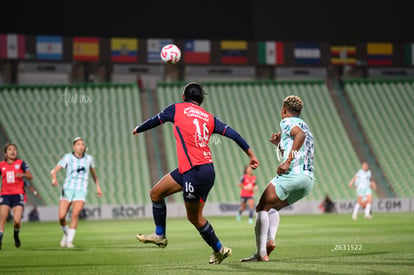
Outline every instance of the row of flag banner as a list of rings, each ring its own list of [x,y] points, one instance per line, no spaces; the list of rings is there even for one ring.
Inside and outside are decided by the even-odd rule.
[[[110,49],[111,61],[115,63],[139,63],[139,55],[140,43],[146,43],[146,63],[161,63],[160,52],[163,46],[174,43],[173,39],[150,39],[142,40],[134,38],[110,38]],[[211,40],[184,40],[181,48],[184,64],[210,64],[211,60],[212,44]],[[241,40],[219,40],[220,62],[224,64],[248,64],[248,56],[249,42]],[[62,36],[46,36],[40,35],[35,37],[35,57],[39,60],[54,60],[58,61],[63,59],[64,45]],[[257,46],[257,63],[268,65],[284,65],[287,54],[285,43],[273,41],[258,41]],[[72,58],[76,61],[98,61],[100,57],[100,39],[95,37],[73,37],[72,41],[73,49]],[[27,54],[25,49],[26,39],[25,35],[11,34],[0,34],[0,59],[27,59]],[[366,43],[366,63],[370,66],[384,66],[393,65],[394,45],[390,43]],[[293,58],[296,65],[320,65],[322,52],[320,43],[293,43]],[[357,47],[353,45],[330,45],[330,63],[334,65],[357,65]],[[409,43],[405,46],[405,65],[414,65],[414,43]]]

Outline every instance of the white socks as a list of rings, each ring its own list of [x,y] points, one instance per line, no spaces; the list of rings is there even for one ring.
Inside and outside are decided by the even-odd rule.
[[[65,226],[61,226],[62,230],[65,236],[66,235],[67,237],[68,233],[68,225],[63,225]]]
[[[278,211],[275,209],[271,208],[268,212],[269,220],[269,229],[267,235],[267,241],[271,240],[275,241],[278,228],[280,220],[280,216]]]
[[[371,218],[371,217],[370,213],[372,205],[371,203],[367,203],[366,208],[365,206],[364,212],[365,218]],[[358,211],[360,207],[360,204],[356,203],[353,211],[352,218],[352,219],[356,220],[357,218]]]
[[[67,243],[72,243],[76,232],[76,229],[69,228],[68,230],[67,237]]]
[[[267,211],[261,211],[257,212],[255,229],[256,241],[257,252],[261,258],[267,255],[266,248],[267,236],[269,228],[269,215]]]
[[[365,211],[365,217],[370,217],[371,204],[369,202],[366,206]]]
[[[356,203],[353,211],[352,218],[355,219],[357,218],[357,214],[360,207],[360,204],[358,203]]]

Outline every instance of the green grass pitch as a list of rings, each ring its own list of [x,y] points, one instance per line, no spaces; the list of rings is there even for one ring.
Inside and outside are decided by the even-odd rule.
[[[14,246],[11,223],[7,223],[0,258],[0,274],[194,274],[373,274],[414,274],[414,213],[379,214],[374,212],[374,220],[365,220],[360,213],[358,221],[353,221],[350,215],[331,214],[321,215],[281,215],[276,250],[271,254],[269,262],[240,263],[241,258],[251,255],[255,251],[254,226],[248,224],[246,216],[241,222],[237,222],[234,217],[208,217],[222,242],[233,249],[233,254],[219,265],[209,265],[208,262],[211,251],[191,224],[184,218],[168,218],[167,230],[169,243],[167,248],[161,249],[152,244],[139,243],[135,238],[136,232],[149,233],[153,231],[153,220],[136,220],[80,221],[75,239],[76,249],[60,248],[61,231],[58,222],[26,223],[22,225],[21,236],[22,246],[18,250]]]

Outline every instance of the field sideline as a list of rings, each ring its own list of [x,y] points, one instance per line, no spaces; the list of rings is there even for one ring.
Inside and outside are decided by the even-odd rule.
[[[141,244],[135,238],[136,232],[149,233],[153,231],[153,224],[151,219],[136,220],[80,221],[75,241],[76,249],[59,248],[61,232],[58,222],[23,223],[21,234],[22,247],[17,250],[14,246],[11,223],[7,223],[3,240],[3,247],[0,253],[0,274],[213,274],[262,274],[266,273],[295,274],[412,274],[414,270],[414,213],[382,214],[374,213],[374,220],[364,220],[361,213],[357,221],[352,221],[350,215],[281,215],[281,222],[277,238],[277,247],[270,257],[270,262],[240,263],[239,259],[250,255],[255,251],[254,226],[248,224],[245,215],[240,223],[232,217],[208,217],[222,242],[233,249],[233,255],[225,260],[221,265],[209,265],[208,262],[211,251],[188,221],[183,218],[168,219],[167,229],[169,244],[167,248],[161,249],[151,244]]]

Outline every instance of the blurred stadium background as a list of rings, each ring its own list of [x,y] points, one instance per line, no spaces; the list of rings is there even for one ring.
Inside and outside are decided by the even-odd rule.
[[[172,18],[166,10],[158,8],[149,3],[128,3],[132,7],[121,15],[112,15],[104,2],[94,11],[92,7],[74,8],[63,5],[64,13],[56,7],[40,8],[31,3],[12,20],[8,14],[0,26],[0,143],[11,141],[18,145],[20,157],[30,165],[34,177],[33,182],[42,197],[37,198],[28,192],[29,205],[36,205],[47,214],[58,204],[58,190],[51,186],[49,173],[63,154],[71,150],[71,141],[76,135],[85,137],[89,152],[94,156],[104,195],[99,201],[94,195],[92,183],[87,203],[92,218],[113,217],[120,207],[130,207],[130,217],[151,217],[149,191],[159,178],[177,165],[171,124],[135,137],[131,133],[135,126],[170,103],[179,101],[183,84],[188,81],[201,81],[208,93],[204,107],[240,132],[249,142],[262,164],[256,173],[261,191],[273,176],[278,165],[273,146],[268,140],[272,133],[279,130],[280,104],[285,96],[295,94],[301,96],[305,103],[303,117],[310,125],[316,139],[316,184],[310,195],[295,209],[285,210],[294,213],[321,213],[317,207],[327,194],[336,202],[339,211],[350,212],[356,194],[347,184],[359,168],[362,160],[368,161],[378,187],[373,211],[414,211],[414,175],[412,163],[414,152],[410,141],[414,133],[414,37],[403,1],[396,1],[392,7],[368,1],[355,9],[355,0],[331,13],[326,5],[317,1],[304,1],[300,11],[286,1],[272,4],[259,1],[240,1],[236,9],[231,0],[221,4],[211,1],[201,13],[193,12],[190,1],[185,1],[187,10],[176,9],[177,15]],[[236,145],[218,135],[210,140],[218,178],[209,198],[215,214],[236,214],[239,195],[237,183],[247,159]],[[178,65],[162,65],[158,54],[162,46],[173,42],[181,48],[182,58]],[[171,204],[183,201],[179,193],[170,199]],[[122,9],[115,5],[112,11],[116,14]],[[163,24],[170,24],[170,28],[161,28]],[[141,206],[148,210],[139,212]],[[192,16],[199,16],[195,23]],[[146,27],[138,28],[139,23]]]

